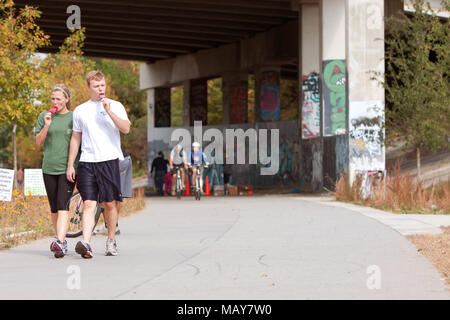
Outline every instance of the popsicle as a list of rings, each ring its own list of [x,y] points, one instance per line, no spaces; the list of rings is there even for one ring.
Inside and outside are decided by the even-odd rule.
[[[50,110],[49,112],[53,114],[58,110],[58,107],[57,106],[53,106]]]

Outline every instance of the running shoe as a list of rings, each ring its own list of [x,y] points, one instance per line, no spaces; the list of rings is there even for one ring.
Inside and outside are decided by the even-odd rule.
[[[105,255],[108,256],[116,256],[118,253],[117,248],[117,244],[115,240],[107,239],[106,246],[106,251]]]
[[[63,244],[60,240],[55,240],[51,243],[50,248],[50,249],[54,254],[55,258],[62,258],[66,255],[68,250],[67,242],[65,239]]]
[[[93,257],[93,254],[92,249],[89,243],[88,243],[83,240],[80,240],[76,245],[75,249],[76,253],[80,254],[83,258],[88,259]]]

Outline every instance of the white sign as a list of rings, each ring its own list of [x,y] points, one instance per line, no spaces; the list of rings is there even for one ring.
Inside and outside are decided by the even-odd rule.
[[[12,192],[14,176],[14,170],[6,169],[0,169],[0,201],[11,201]]]
[[[27,197],[29,195],[38,196],[45,196],[46,194],[45,185],[44,185],[42,169],[25,169],[24,172],[24,193]]]

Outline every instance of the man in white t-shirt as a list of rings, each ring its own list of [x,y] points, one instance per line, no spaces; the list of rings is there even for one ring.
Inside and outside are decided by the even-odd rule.
[[[119,160],[124,160],[120,143],[120,132],[125,134],[129,133],[131,124],[124,107],[120,102],[105,98],[106,83],[104,75],[98,69],[87,73],[86,79],[91,99],[77,107],[73,114],[73,128],[69,154],[68,166],[66,174],[69,181],[77,181],[77,188],[84,202],[82,225],[83,231],[83,240],[77,243],[75,251],[84,258],[93,258],[90,241],[95,221],[95,209],[98,202],[102,203],[105,209],[104,215],[108,228],[108,237],[106,245],[106,256],[117,256],[117,245],[115,239],[116,224],[118,217],[116,202],[122,200],[120,177]],[[79,149],[81,143],[81,154],[76,175],[73,164]]]

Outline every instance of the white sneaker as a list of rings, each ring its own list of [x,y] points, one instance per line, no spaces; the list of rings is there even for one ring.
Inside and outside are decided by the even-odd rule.
[[[115,256],[118,254],[117,245],[116,241],[115,240],[107,239],[106,246],[106,251],[105,255],[108,256]]]

